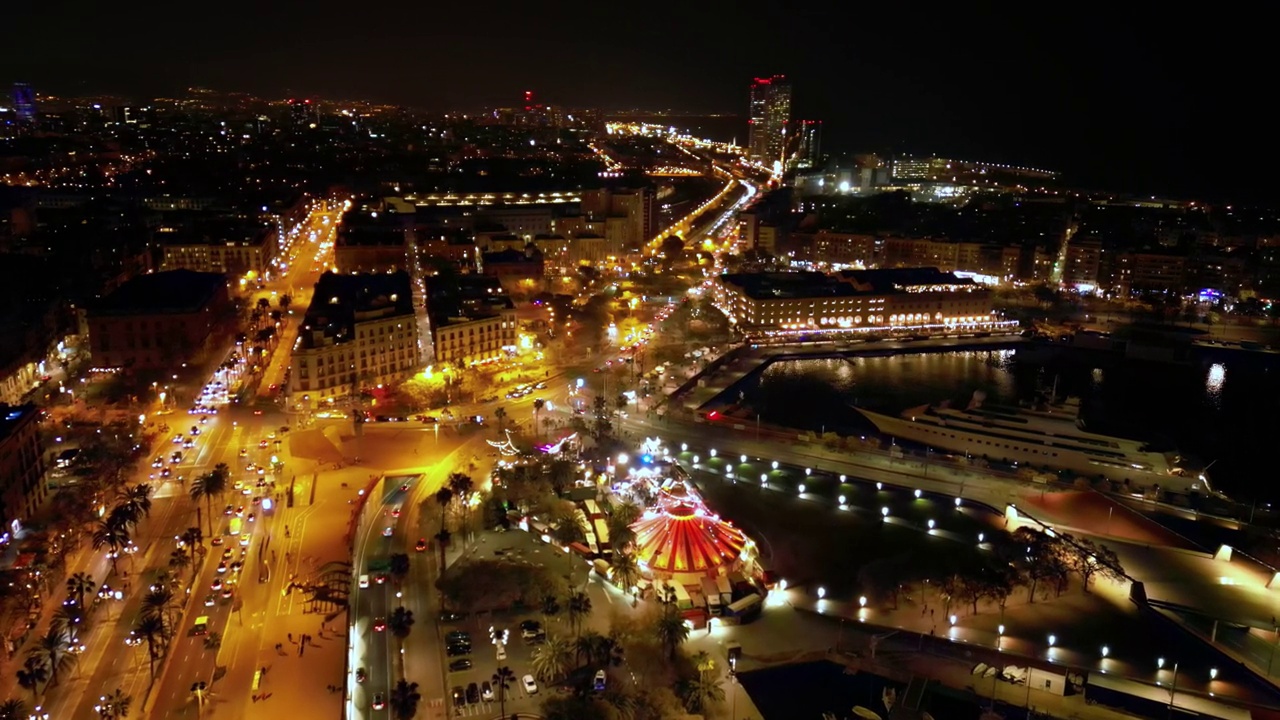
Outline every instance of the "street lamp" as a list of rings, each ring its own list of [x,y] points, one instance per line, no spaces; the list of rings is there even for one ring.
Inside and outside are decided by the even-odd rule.
[[[999,624],[997,630],[998,633],[997,638],[997,650],[1002,652],[1002,639],[1005,632],[1005,627],[1003,624]]]
[[[881,508],[881,513],[882,517],[887,518],[889,514],[889,509],[886,505]]]
[[[914,497],[919,500],[922,496],[922,492],[919,488],[914,491]]]
[[[803,483],[798,486],[798,490],[799,494],[803,495],[806,491],[806,487]]]
[[[826,594],[825,587],[820,586],[817,590],[817,594],[820,599],[824,599]]]
[[[1103,645],[1101,648],[1101,654],[1104,659],[1108,657],[1109,653],[1109,646]]]
[[[883,483],[881,482],[877,482],[876,484],[876,488],[878,491],[883,489]]]
[[[1047,639],[1048,641],[1048,645],[1052,648],[1056,645],[1056,635],[1050,634]]]

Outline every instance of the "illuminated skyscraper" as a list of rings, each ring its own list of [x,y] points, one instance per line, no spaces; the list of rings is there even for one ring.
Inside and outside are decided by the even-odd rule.
[[[797,153],[797,166],[802,167],[817,167],[821,165],[821,139],[822,121],[808,120],[800,120],[798,124],[797,134],[799,139],[799,147]]]
[[[769,166],[775,161],[782,159],[791,109],[791,85],[784,75],[776,75],[770,78],[755,78],[751,85],[748,155],[751,159]]]
[[[289,99],[290,120],[293,125],[301,127],[311,125],[316,122],[317,115],[315,107],[310,99]]]
[[[28,125],[34,124],[36,119],[36,111],[35,92],[28,83],[13,83],[13,106],[17,121],[21,124]]]

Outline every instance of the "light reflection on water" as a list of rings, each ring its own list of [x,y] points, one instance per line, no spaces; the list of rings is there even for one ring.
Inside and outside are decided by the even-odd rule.
[[[1205,383],[1205,390],[1207,399],[1216,407],[1221,407],[1222,399],[1222,392],[1226,379],[1226,366],[1221,363],[1214,363],[1208,370]]]

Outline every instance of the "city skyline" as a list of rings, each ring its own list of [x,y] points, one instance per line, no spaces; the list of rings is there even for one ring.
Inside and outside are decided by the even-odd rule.
[[[745,113],[750,77],[784,73],[796,84],[793,117],[824,119],[824,144],[831,152],[893,150],[1058,168],[1083,183],[1141,192],[1246,200],[1263,195],[1248,176],[1260,159],[1272,156],[1254,83],[1261,50],[1227,19],[1210,11],[1192,21],[1162,18],[1163,26],[1149,28],[1139,12],[1111,14],[1103,24],[1085,10],[1049,25],[1012,13],[939,11],[922,18],[880,10],[847,17],[822,3],[794,13],[757,2],[728,15],[707,5],[688,8],[673,22],[625,9],[569,5],[552,14],[504,7],[483,20],[463,9],[419,8],[394,2],[385,10],[399,21],[334,22],[339,6],[323,2],[304,18],[274,7],[208,13],[199,36],[186,32],[186,18],[143,2],[128,14],[81,2],[56,10],[29,5],[8,10],[11,22],[26,29],[0,51],[3,82],[25,81],[44,93],[164,94],[199,85],[271,96],[348,97],[439,110],[512,104],[530,87],[547,101],[566,106],[678,108],[696,113]],[[768,34],[769,52],[752,43],[692,60],[707,28],[718,28],[726,39]]]

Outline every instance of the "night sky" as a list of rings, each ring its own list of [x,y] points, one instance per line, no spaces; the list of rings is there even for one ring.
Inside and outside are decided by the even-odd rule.
[[[793,80],[795,116],[825,120],[825,148],[831,151],[900,151],[1002,161],[1062,170],[1081,184],[1110,189],[1234,199],[1260,198],[1274,183],[1260,174],[1274,166],[1274,59],[1263,16],[1230,15],[1209,5],[1155,5],[1008,4],[1009,12],[951,5],[939,13],[924,3],[901,3],[887,10],[859,2],[546,2],[504,3],[385,0],[361,4],[333,0],[182,3],[148,0],[5,2],[0,81],[24,80],[53,93],[159,95],[193,85],[273,96],[309,95],[393,102],[435,111],[512,104],[525,88],[551,103],[606,108],[675,108],[698,112],[744,113],[750,77],[783,72]]]

